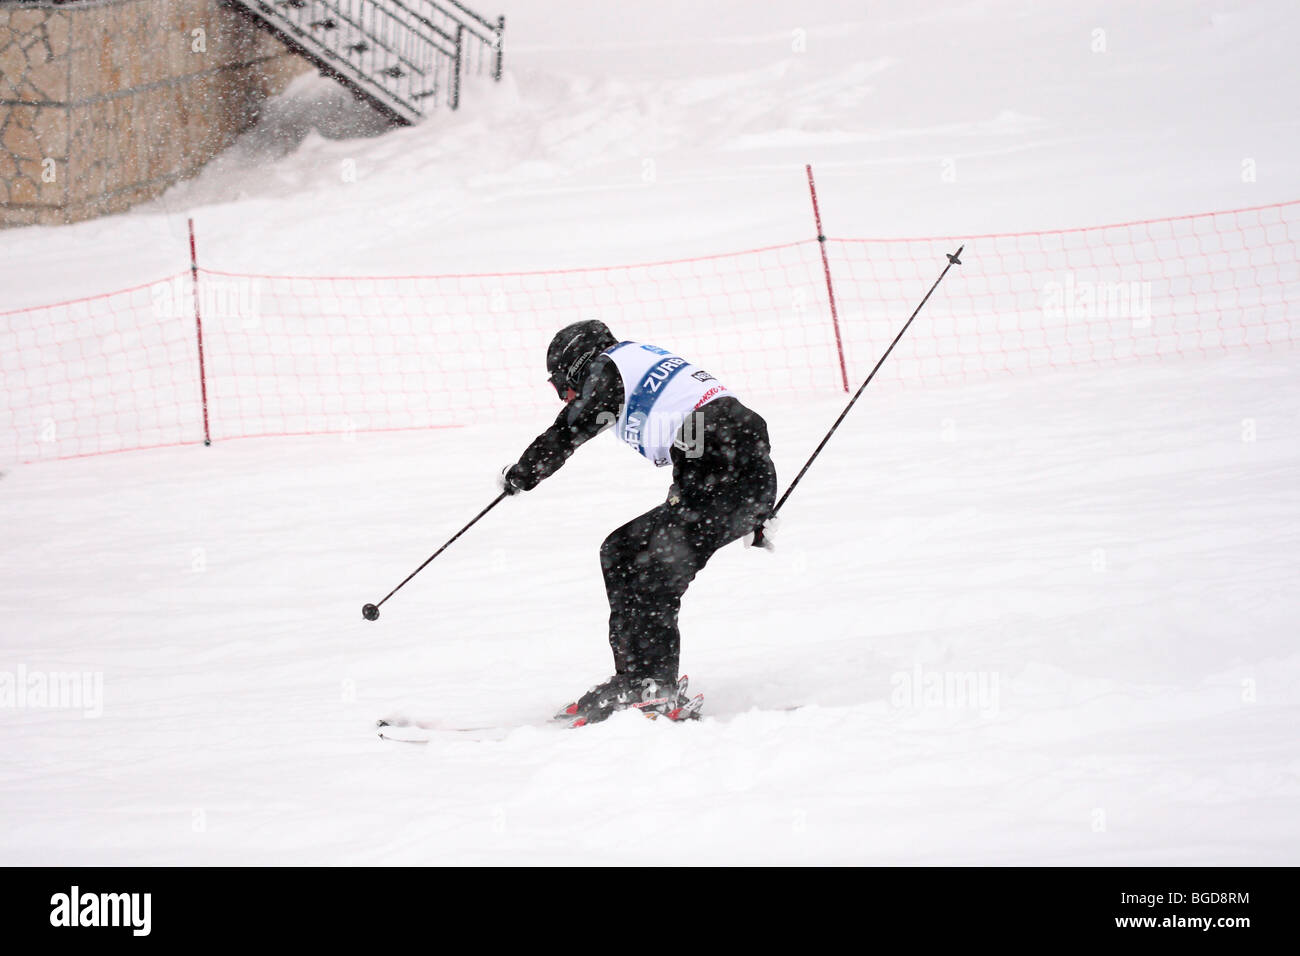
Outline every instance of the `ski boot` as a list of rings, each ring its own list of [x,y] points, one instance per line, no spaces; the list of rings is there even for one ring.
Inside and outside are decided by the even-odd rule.
[[[699,718],[704,696],[687,697],[688,677],[684,675],[673,685],[664,685],[652,678],[632,678],[625,675],[616,675],[592,688],[577,701],[569,704],[555,715],[555,719],[565,722],[571,729],[606,720],[614,711],[626,709],[638,709],[650,719],[657,719],[660,715],[674,721]]]

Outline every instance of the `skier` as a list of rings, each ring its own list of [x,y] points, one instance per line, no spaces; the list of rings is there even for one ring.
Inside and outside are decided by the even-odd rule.
[[[502,471],[501,486],[509,494],[530,490],[558,469],[579,446],[613,424],[619,438],[657,466],[673,465],[673,482],[666,501],[612,532],[601,545],[600,557],[610,608],[609,639],[616,673],[556,715],[578,726],[603,720],[616,710],[634,706],[678,719],[697,715],[703,698],[687,699],[685,679],[678,680],[680,645],[678,615],[681,599],[692,580],[717,550],[738,538],[770,549],[776,484],[766,423],[708,372],[661,348],[617,339],[601,321],[589,320],[568,325],[554,336],[546,356],[550,382],[566,405],[553,424],[530,444],[517,462]]]

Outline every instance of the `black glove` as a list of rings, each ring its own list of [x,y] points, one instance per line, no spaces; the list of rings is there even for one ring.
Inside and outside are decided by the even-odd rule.
[[[744,547],[748,548],[755,547],[775,552],[775,537],[779,524],[777,516],[769,516],[750,533],[743,538]]]
[[[503,468],[498,481],[499,488],[510,496],[529,490],[519,473],[517,464]]]

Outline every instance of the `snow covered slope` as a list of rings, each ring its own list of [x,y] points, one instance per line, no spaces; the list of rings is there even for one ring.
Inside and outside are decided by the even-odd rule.
[[[607,531],[662,499],[666,479],[602,436],[536,492],[503,504],[366,624],[359,606],[382,595],[494,495],[493,477],[543,425],[237,442],[18,467],[0,478],[0,674],[90,673],[91,699],[74,708],[0,706],[0,863],[636,863],[665,854],[682,863],[1293,863],[1300,857],[1300,666],[1294,574],[1300,554],[1300,383],[1295,352],[1279,349],[925,389],[873,386],[787,507],[777,554],[722,550],[685,597],[683,668],[706,697],[706,719],[679,727],[627,714],[579,732],[557,731],[543,718],[609,670],[597,547]],[[184,217],[196,216],[203,260],[217,269],[397,273],[551,267],[659,259],[806,238],[812,230],[801,164],[816,166],[831,235],[931,234],[1080,225],[1295,199],[1300,138],[1291,104],[1293,4],[978,2],[892,5],[748,3],[671,2],[507,4],[507,80],[475,92],[461,113],[382,135],[363,111],[318,77],[301,81],[221,160],[145,209],[94,223],[0,233],[3,308],[154,280],[186,265]],[[784,485],[839,411],[842,395],[763,401]],[[427,747],[378,742],[372,721],[396,712],[482,733],[436,732]]]
[[[189,265],[184,217],[197,217],[201,259],[212,268],[295,273],[405,274],[605,264],[709,253],[806,238],[813,233],[802,164],[817,168],[828,235],[952,235],[1127,221],[1295,199],[1300,175],[1300,124],[1293,108],[1295,6],[1285,0],[1233,4],[1195,0],[1076,3],[1048,8],[1032,0],[863,4],[813,0],[794,9],[784,0],[661,0],[615,4],[599,0],[507,4],[506,77],[499,85],[481,79],[460,112],[375,137],[375,117],[332,82],[308,75],[270,108],[262,125],[200,174],[139,213],[62,228],[0,232],[0,256],[19,283],[4,283],[2,309],[154,280]],[[1253,161],[1254,181],[1242,181],[1245,160]]]
[[[673,726],[629,714],[574,732],[543,725],[551,711],[609,671],[597,546],[608,530],[661,499],[664,478],[603,435],[536,492],[503,504],[366,623],[359,615],[492,497],[492,466],[511,460],[528,436],[507,426],[398,436],[239,442],[22,468],[4,478],[3,667],[103,673],[102,717],[38,708],[1,712],[6,759],[0,773],[4,862],[490,862],[631,864],[668,851],[679,862],[1294,863],[1300,840],[1295,568],[1300,549],[1296,375],[1285,361],[1234,360],[1038,378],[1033,386],[990,385],[870,396],[790,501],[777,554],[724,548],[685,598],[683,667],[707,698],[702,722]],[[780,472],[789,479],[838,405],[823,400],[769,412]],[[484,735],[437,732],[425,748],[377,741],[372,721],[392,712],[457,727],[505,727]],[[1242,419],[1254,419],[1255,441],[1243,441]]]

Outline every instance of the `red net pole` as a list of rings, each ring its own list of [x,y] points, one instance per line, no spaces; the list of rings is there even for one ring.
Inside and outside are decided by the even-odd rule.
[[[839,362],[842,378],[842,384],[845,394],[850,390],[832,279],[826,248],[826,238],[823,232],[813,173],[810,164],[806,164],[806,169],[815,219],[817,238],[820,247]]]
[[[210,433],[201,316],[195,232],[193,219],[189,218],[188,223],[191,258],[191,273],[193,293],[194,312],[199,362],[199,373],[203,418],[204,440],[205,447],[211,445]]]

